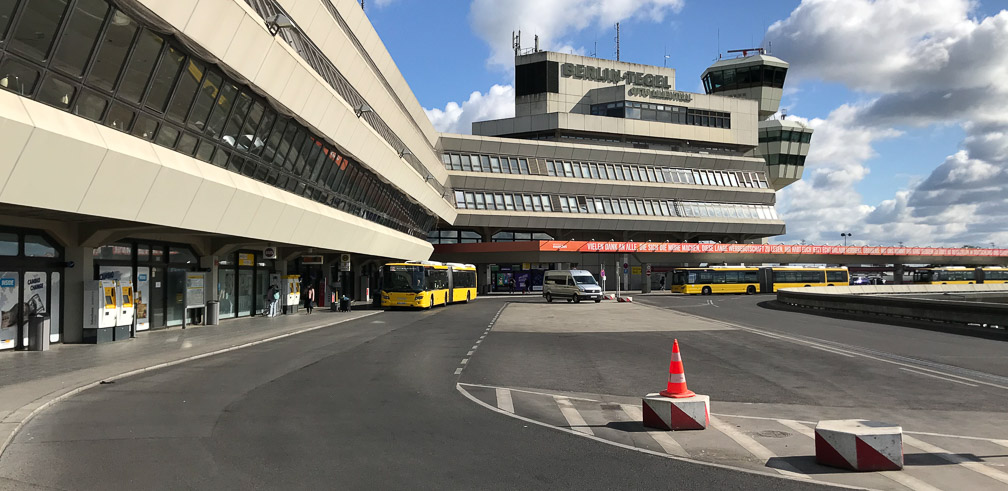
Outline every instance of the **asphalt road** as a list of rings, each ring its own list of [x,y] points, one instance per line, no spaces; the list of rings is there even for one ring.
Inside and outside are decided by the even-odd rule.
[[[185,488],[354,489],[367,488],[464,489],[564,488],[601,489],[664,487],[722,489],[806,489],[813,485],[666,459],[608,445],[526,423],[484,409],[455,391],[461,359],[471,360],[462,378],[489,377],[491,360],[503,372],[531,378],[538,366],[525,364],[541,350],[554,350],[557,358],[574,358],[586,373],[565,382],[566,388],[617,384],[597,373],[612,367],[605,360],[579,359],[597,351],[592,345],[603,343],[616,349],[616,359],[632,358],[640,350],[641,338],[623,347],[615,335],[566,345],[561,337],[543,344],[492,333],[474,355],[468,355],[503,302],[491,299],[425,312],[391,312],[102,385],[63,402],[35,417],[0,457],[0,489],[174,489]],[[509,343],[523,344],[528,356],[504,353]],[[667,360],[667,344],[655,339],[653,351]],[[663,381],[661,374],[640,386]]]

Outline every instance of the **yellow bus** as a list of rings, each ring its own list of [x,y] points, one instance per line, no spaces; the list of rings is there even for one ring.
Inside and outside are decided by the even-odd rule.
[[[669,290],[674,293],[691,294],[738,293],[755,294],[759,288],[759,267],[737,267],[699,268],[677,268],[672,272]]]
[[[761,269],[761,292],[776,292],[781,288],[828,286],[847,286],[849,282],[849,273],[847,267],[766,267]]]
[[[688,294],[741,293],[751,294],[776,292],[779,288],[846,285],[850,282],[847,267],[760,267],[730,266],[728,267],[693,268],[678,268],[673,271],[670,291]]]
[[[432,261],[414,262],[387,263],[382,270],[381,307],[408,307],[428,309],[437,305],[445,305],[456,302],[468,302],[476,297],[476,266],[451,263],[447,264]]]
[[[954,284],[997,283],[1008,283],[1008,269],[1001,267],[975,267],[952,266],[917,269],[913,275],[913,282],[919,284]]]

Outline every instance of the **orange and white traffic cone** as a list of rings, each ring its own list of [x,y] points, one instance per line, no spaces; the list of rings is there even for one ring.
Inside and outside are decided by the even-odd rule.
[[[695,396],[695,393],[687,388],[683,365],[677,339],[674,339],[673,350],[669,370],[669,375],[666,390],[660,392],[660,396],[675,398],[686,398]]]

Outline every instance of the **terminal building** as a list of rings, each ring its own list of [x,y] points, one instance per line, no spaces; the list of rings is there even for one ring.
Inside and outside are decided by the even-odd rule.
[[[719,61],[702,74],[705,95],[677,89],[676,70],[544,51],[515,53],[515,118],[474,123],[472,135],[438,134],[356,0],[0,0],[0,350],[24,347],[31,322],[43,322],[51,343],[95,340],[86,327],[99,280],[115,280],[133,308],[130,333],[182,324],[190,316],[192,290],[214,303],[223,319],[263,313],[273,286],[315,287],[323,307],[337,294],[364,301],[377,293],[379,265],[391,260],[465,259],[457,248],[536,240],[756,243],[785,232],[785,225],[774,208],[776,191],[800,177],[812,130],[775,118],[788,65],[762,52]],[[507,264],[512,258],[487,250],[470,256],[480,265],[480,285],[491,287],[509,270],[540,271],[575,263]]]
[[[428,237],[436,246],[435,258],[486,264],[482,271],[494,288],[506,287],[514,276],[538,290],[543,269],[575,265],[601,274],[601,255],[589,254],[579,263],[536,262],[546,256],[527,256],[491,243],[536,240],[577,241],[758,243],[785,232],[785,224],[775,209],[776,191],[800,178],[813,131],[796,122],[776,119],[788,64],[757,49],[736,58],[719,60],[702,74],[705,95],[677,90],[675,69],[543,51],[515,54],[515,118],[474,122],[471,135],[441,134],[439,150],[451,184],[458,215],[454,223],[442,219]],[[624,278],[624,287],[641,288],[640,278]],[[638,266],[642,263],[629,256],[617,261]]]

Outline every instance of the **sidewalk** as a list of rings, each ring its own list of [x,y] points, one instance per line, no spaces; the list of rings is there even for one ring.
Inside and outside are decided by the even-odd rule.
[[[0,351],[0,455],[22,425],[36,413],[49,405],[104,381],[111,380],[213,354],[325,327],[380,313],[382,310],[360,310],[347,313],[316,309],[310,316],[302,312],[270,318],[250,317],[223,321],[217,326],[190,326],[184,330],[178,327],[161,330],[140,332],[138,338],[99,345],[77,344],[59,344],[44,352]]]

